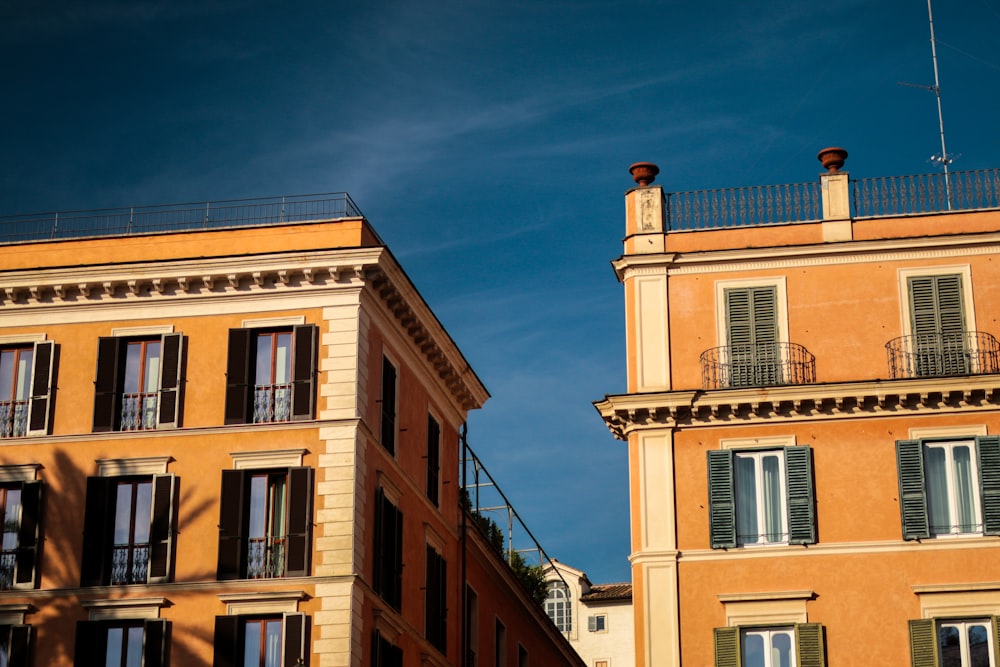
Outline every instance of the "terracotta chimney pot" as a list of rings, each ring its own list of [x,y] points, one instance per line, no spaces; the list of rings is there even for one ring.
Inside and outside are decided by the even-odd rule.
[[[820,150],[817,156],[823,167],[832,173],[838,172],[843,166],[849,153],[845,149],[838,147],[829,147]]]
[[[632,175],[634,180],[640,187],[644,187],[650,185],[655,179],[660,170],[656,164],[649,162],[638,162],[633,164],[629,167],[629,171]]]

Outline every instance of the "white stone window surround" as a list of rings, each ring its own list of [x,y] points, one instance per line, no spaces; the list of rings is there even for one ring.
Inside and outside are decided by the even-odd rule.
[[[169,462],[175,460],[170,456],[160,456],[158,457],[141,457],[122,459],[100,459],[96,461],[98,468],[98,477],[111,477],[167,474]]]
[[[31,613],[37,612],[37,608],[30,604],[24,603],[15,603],[13,604],[0,604],[0,625],[23,625],[25,622],[25,615]]]
[[[305,315],[294,316],[263,318],[244,319],[242,322],[242,328],[246,329],[263,328],[290,327],[306,324]]]
[[[776,310],[775,315],[778,334],[778,342],[789,342],[786,276],[775,276],[773,277],[747,278],[715,281],[717,338],[717,345],[722,346],[728,345],[727,319],[725,293],[726,289],[734,289],[754,287],[775,287]]]
[[[919,598],[921,609],[921,617],[925,619],[948,618],[970,618],[994,616],[1000,616],[1000,582],[982,582],[984,583],[913,585],[912,590]]]
[[[37,480],[37,472],[42,468],[41,464],[35,463],[31,464],[17,465],[4,465],[0,466],[0,483],[11,482],[27,482]]]
[[[127,327],[117,327],[112,329],[112,337],[118,337],[151,336],[155,335],[170,334],[174,333],[174,325],[170,324],[166,325],[155,325]]]
[[[962,278],[962,296],[966,331],[977,331],[976,324],[970,264],[961,265],[937,266],[898,269],[898,279],[900,303],[901,331],[904,336],[912,335],[909,289],[909,277],[919,277],[960,274]]]
[[[976,424],[974,425],[967,425],[936,427],[911,427],[909,430],[909,439],[914,440],[918,440],[944,438],[966,438],[970,439],[975,437],[988,435],[987,424]]]
[[[293,449],[233,452],[229,453],[233,461],[233,469],[239,470],[300,467],[303,465],[303,459],[308,450],[303,448]]]
[[[808,622],[806,603],[816,595],[812,590],[720,594],[716,597],[724,605],[726,614],[726,626],[731,627],[754,625],[759,626],[774,626],[791,625]]]
[[[80,605],[89,610],[89,620],[94,621],[128,619],[154,619],[159,618],[159,613],[161,608],[168,605],[169,601],[164,597],[154,597],[152,598],[128,598],[82,601]]]
[[[298,603],[308,597],[304,590],[287,591],[249,592],[218,594],[219,600],[226,604],[227,610],[226,615],[275,614],[298,612]]]
[[[8,334],[0,335],[0,345],[10,345],[24,343],[32,343],[43,342],[47,340],[47,335],[44,333],[24,333],[22,334]]]

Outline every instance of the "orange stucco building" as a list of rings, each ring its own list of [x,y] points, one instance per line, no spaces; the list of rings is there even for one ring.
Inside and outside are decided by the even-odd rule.
[[[0,499],[5,520],[0,566],[0,661],[6,665],[101,665],[419,666],[465,664],[463,656],[503,649],[513,665],[578,665],[571,648],[475,529],[470,530],[460,497],[460,434],[468,411],[482,406],[489,394],[394,258],[346,195],[336,195],[7,218],[0,231]],[[467,608],[468,591],[480,590],[474,617]]]
[[[637,665],[797,666],[848,665],[1000,665],[1000,437],[1000,173],[994,170],[913,177],[853,179],[841,170],[847,151],[826,148],[818,157],[828,169],[816,183],[669,194],[652,184],[658,170],[648,162],[632,165],[638,187],[627,192],[625,254],[613,263],[625,291],[628,391],[595,404],[615,436],[628,442]]]

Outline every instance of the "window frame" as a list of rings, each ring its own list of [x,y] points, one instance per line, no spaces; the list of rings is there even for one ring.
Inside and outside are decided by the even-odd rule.
[[[264,613],[221,615],[215,617],[214,652],[213,664],[219,666],[242,665],[245,656],[244,643],[247,623],[265,620],[281,620],[282,626],[280,666],[285,667],[293,667],[297,665],[308,665],[310,656],[309,641],[310,628],[309,617],[301,612]]]
[[[936,667],[942,659],[940,641],[940,630],[943,625],[956,624],[983,623],[987,625],[988,655],[991,667],[1000,666],[1000,617],[989,614],[954,617],[934,617],[908,621],[911,665],[915,667]]]
[[[550,586],[545,599],[544,608],[546,614],[560,632],[569,635],[573,630],[573,619],[572,598],[569,586],[560,581],[554,581]]]
[[[733,344],[730,339],[730,315],[728,305],[727,292],[733,290],[743,290],[761,288],[770,288],[774,290],[774,320],[777,354],[775,360],[780,367],[784,367],[783,361],[784,347],[779,344],[790,342],[789,334],[786,280],[785,275],[759,278],[724,280],[715,281],[715,292],[717,343],[719,347],[731,348]],[[736,388],[758,386],[752,382],[733,383],[731,375],[727,380],[727,386]]]
[[[379,441],[383,448],[393,456],[395,456],[399,433],[399,427],[398,422],[399,410],[400,367],[385,350],[383,350],[382,358],[380,396],[379,401],[380,412],[379,421]],[[391,406],[391,410],[387,410],[387,405]]]
[[[588,631],[594,633],[604,633],[608,632],[607,623],[607,614],[595,614],[588,617]]]
[[[966,331],[976,331],[975,303],[973,296],[973,286],[971,274],[971,265],[958,265],[910,268],[898,269],[901,328],[904,336],[914,335],[910,291],[910,283],[913,278],[935,277],[951,275],[959,275],[961,279],[962,301],[963,315]]]
[[[186,337],[179,333],[164,333],[152,335],[99,337],[98,344],[92,429],[93,433],[140,431],[177,428],[181,425],[186,347]],[[123,405],[125,396],[124,385],[126,378],[128,349],[131,344],[160,341],[160,361],[156,394],[155,423],[147,427],[141,420],[139,428],[122,429]]]
[[[426,478],[426,496],[435,507],[440,507],[441,475],[441,465],[442,431],[440,423],[432,413],[428,412],[427,427]]]
[[[447,562],[440,552],[434,546],[427,544],[425,550],[425,637],[431,645],[438,649],[443,654],[447,652],[447,613],[448,609],[447,600]]]
[[[13,350],[20,352],[30,349],[32,353],[31,366],[27,371],[26,381],[28,390],[26,399],[18,399],[12,395],[11,399],[3,402],[13,403],[14,409],[11,414],[11,431],[9,435],[5,434],[6,428],[0,428],[0,439],[27,437],[49,434],[51,425],[54,383],[54,375],[57,363],[57,349],[53,341],[45,340],[26,340],[19,341],[7,341],[0,345],[0,352]],[[27,409],[24,419],[24,433],[16,433],[16,405],[23,400],[27,403]],[[12,392],[16,392],[18,374],[15,366],[12,376]]]
[[[714,645],[715,667],[736,667],[742,663],[744,632],[756,632],[768,630],[779,631],[793,630],[794,667],[826,667],[824,628],[820,623],[802,623],[773,625],[769,624],[737,625],[718,628],[714,628]]]
[[[376,490],[375,502],[372,587],[379,597],[397,611],[401,609],[402,598],[403,552],[403,515],[397,502],[390,498],[383,487],[379,486]]]
[[[169,654],[170,621],[158,618],[118,619],[86,620],[77,622],[74,665],[93,664],[94,656],[107,656],[108,630],[113,628],[136,627],[143,627],[143,654],[140,667],[160,667],[168,664]]]
[[[17,490],[19,494],[16,522],[16,545],[11,549],[3,549],[2,562],[0,562],[4,574],[0,575],[0,590],[32,589],[36,587],[38,574],[38,552],[41,523],[41,507],[43,482],[32,479],[19,481],[15,480],[0,483],[0,492],[2,496],[0,511],[6,525],[7,503],[7,495],[10,491]],[[8,579],[7,570],[8,561],[10,565]]]

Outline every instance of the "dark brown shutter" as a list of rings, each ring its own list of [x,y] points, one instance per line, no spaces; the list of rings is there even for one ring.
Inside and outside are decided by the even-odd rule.
[[[383,357],[382,369],[380,442],[385,449],[395,455],[396,415],[396,392],[397,370],[387,357]]]
[[[95,656],[102,662],[107,650],[107,636],[106,625],[100,621],[78,621],[76,625],[76,637],[74,657],[74,666],[94,665]]]
[[[307,664],[307,643],[306,639],[307,621],[305,614],[299,613],[284,613],[283,618],[283,635],[282,650],[283,654],[282,667],[300,667]]]
[[[392,553],[390,559],[392,570],[390,581],[392,585],[388,601],[397,610],[401,609],[402,580],[403,568],[402,556],[403,552],[403,516],[400,510],[394,505],[390,503],[388,507],[388,514],[391,519],[390,524],[393,528],[392,541]]]
[[[38,481],[30,481],[22,483],[21,492],[21,520],[19,528],[16,562],[16,575],[14,583],[17,587],[34,588],[36,581],[36,569],[39,523],[41,504],[42,482]]]
[[[427,450],[426,493],[428,498],[436,507],[439,503],[440,446],[440,426],[433,416],[428,415]]]
[[[8,667],[28,667],[30,655],[31,625],[12,625],[8,627],[10,631],[8,645]]]
[[[183,348],[183,334],[164,334],[161,340],[161,361],[158,420],[157,428],[175,428],[180,426],[180,395],[182,388],[181,378],[182,372],[181,364]]]
[[[239,635],[240,616],[215,616],[214,651],[213,667],[236,667],[243,662],[236,662],[240,656]]]
[[[308,467],[294,467],[289,469],[288,530],[286,552],[286,569],[285,576],[308,576],[310,572],[311,538],[312,528],[313,490],[314,470]]]
[[[95,395],[93,421],[93,432],[104,432],[116,430],[117,416],[120,410],[120,397],[118,389],[118,371],[121,339],[116,337],[101,337],[99,341],[95,388]]]
[[[248,423],[249,419],[251,372],[251,352],[250,337],[251,331],[247,329],[230,329],[229,333],[226,381],[225,412],[225,424],[243,424]]]
[[[292,421],[309,420],[314,419],[315,403],[315,384],[317,356],[318,327],[314,325],[302,325],[293,327],[293,354],[294,352],[292,383]]]
[[[175,509],[179,480],[172,474],[153,475],[153,499],[149,540],[150,550],[148,583],[163,583],[171,580],[173,557],[173,537],[175,532],[176,518]]]
[[[34,366],[32,374],[28,429],[28,435],[44,435],[48,433],[50,420],[52,383],[55,357],[55,350],[53,341],[36,342],[33,354]]]
[[[168,644],[169,622],[163,619],[145,619],[144,624],[144,646],[143,667],[161,667],[167,664],[166,653]]]
[[[87,481],[81,573],[81,586],[91,586],[105,584],[104,570],[110,542],[108,538],[109,517],[113,516],[114,504],[110,491],[113,487],[109,482],[114,478],[96,477],[88,477]]]
[[[223,470],[220,505],[219,542],[217,578],[221,580],[236,579],[240,578],[243,549],[243,512],[245,481],[245,473],[241,470]]]
[[[384,575],[385,569],[384,561],[387,557],[386,551],[385,528],[385,501],[383,488],[379,487],[376,491],[374,507],[374,531],[373,556],[372,560],[373,564],[372,589],[378,594],[384,597],[385,591]]]

